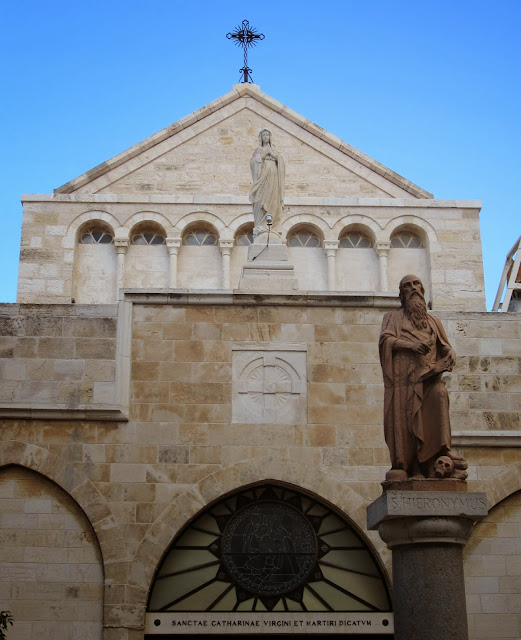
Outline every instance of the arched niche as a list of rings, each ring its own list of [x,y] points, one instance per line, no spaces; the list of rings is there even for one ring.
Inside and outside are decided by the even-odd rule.
[[[292,485],[271,481],[246,486],[222,496],[201,510],[182,528],[159,563],[150,589],[147,610],[147,624],[161,626],[160,613],[179,614],[194,612],[212,614],[257,614],[295,612],[306,614],[345,612],[387,613],[391,611],[389,590],[381,567],[365,537],[345,515],[332,505]]]
[[[341,230],[338,237],[339,245],[336,257],[336,282],[338,291],[377,291],[379,286],[379,270],[378,257],[375,251],[375,236],[372,229],[365,225],[358,223],[348,225]]]
[[[323,232],[318,226],[307,223],[299,223],[289,229],[287,233],[287,241],[289,261],[294,266],[300,290],[315,290],[324,291],[328,289],[327,266],[326,257],[323,247],[324,237]]]
[[[131,229],[130,240],[125,262],[125,271],[124,286],[128,288],[168,288],[169,258],[166,243],[167,234],[163,226],[154,220],[142,220]]]
[[[222,261],[219,246],[219,234],[217,228],[206,220],[195,220],[184,227],[178,261],[178,287],[182,289],[217,289],[222,287]]]
[[[230,277],[232,289],[238,288],[243,266],[247,260],[248,252],[248,248],[253,242],[253,221],[248,221],[240,226],[236,231],[234,235],[234,243],[231,256],[231,262]]]
[[[0,513],[0,566],[3,588],[2,607],[12,612],[16,624],[7,636],[15,638],[85,638],[101,640],[103,608],[103,564],[97,538],[88,519],[75,500],[56,484],[37,472],[18,465],[8,465],[0,468],[0,494],[2,502]]]
[[[428,233],[421,227],[410,222],[396,226],[390,234],[390,249],[388,257],[388,271],[387,275],[389,291],[398,293],[400,280],[407,274],[413,274],[419,276],[425,288],[425,299],[428,303],[431,299],[431,287],[429,239]]]
[[[77,304],[108,304],[116,302],[116,252],[114,244],[114,230],[108,222],[100,219],[95,219],[82,223],[77,230],[75,242],[75,254],[72,297]]]

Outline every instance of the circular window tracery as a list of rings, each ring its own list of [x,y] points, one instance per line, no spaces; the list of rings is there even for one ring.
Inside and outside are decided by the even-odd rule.
[[[211,232],[204,229],[196,229],[189,232],[184,236],[183,240],[183,244],[189,246],[212,246],[217,245],[217,239],[214,233]]]
[[[239,246],[248,246],[253,244],[254,239],[253,234],[253,230],[248,230],[241,233],[236,236],[235,244]]]
[[[371,248],[372,244],[371,240],[368,236],[363,233],[359,232],[349,232],[344,235],[340,238],[339,245],[342,248]]]
[[[157,572],[148,604],[148,612],[254,612],[267,611],[334,612],[391,611],[390,598],[380,570],[367,547],[353,528],[330,507],[291,488],[270,484],[245,489],[211,506],[183,531],[167,553]]]
[[[294,232],[290,235],[287,242],[288,246],[293,247],[319,247],[321,243],[317,235],[311,231],[306,229],[305,229]]]
[[[166,243],[165,236],[158,232],[154,231],[142,231],[133,235],[132,238],[131,243],[135,245],[161,245]]]
[[[416,234],[412,232],[408,231],[400,231],[391,237],[391,248],[423,248],[424,246],[421,238]]]
[[[104,229],[100,228],[93,228],[82,233],[79,240],[80,244],[109,244],[113,243],[113,238],[112,234],[108,231]]]

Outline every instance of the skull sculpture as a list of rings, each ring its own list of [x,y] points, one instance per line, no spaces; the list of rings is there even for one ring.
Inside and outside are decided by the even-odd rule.
[[[447,456],[441,456],[434,462],[434,477],[439,478],[451,478],[454,468],[454,464],[451,458]]]

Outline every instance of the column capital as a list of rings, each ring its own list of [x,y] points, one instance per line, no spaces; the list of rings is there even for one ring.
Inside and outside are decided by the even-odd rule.
[[[380,255],[387,256],[388,253],[391,247],[391,246],[390,242],[376,242],[375,249],[376,253],[380,256]]]
[[[326,254],[326,256],[334,256],[339,247],[339,242],[337,241],[324,241],[324,250]]]
[[[167,237],[166,239],[166,243],[167,249],[169,253],[170,254],[174,253],[177,254],[181,245],[181,238],[173,237]]]
[[[118,237],[114,238],[114,244],[116,248],[117,253],[120,254],[124,254],[127,252],[129,244],[129,240],[127,236],[127,238],[116,238]]]
[[[234,240],[219,240],[219,248],[222,254],[225,255],[230,255],[232,249],[234,244]]]

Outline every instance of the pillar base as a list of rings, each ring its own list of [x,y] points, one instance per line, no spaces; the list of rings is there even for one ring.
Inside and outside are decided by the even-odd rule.
[[[468,638],[462,550],[472,532],[473,523],[487,515],[485,494],[454,491],[398,491],[388,490],[367,508],[368,529],[378,529],[380,536],[392,552],[394,616],[395,640],[437,640],[441,638],[456,638],[463,640]]]

